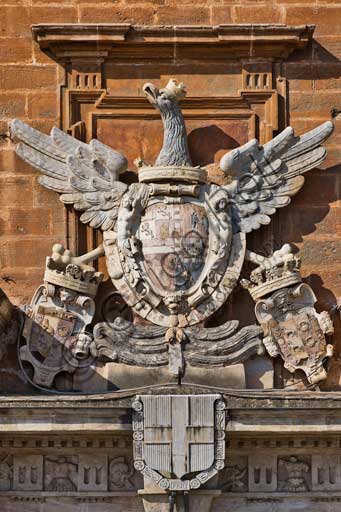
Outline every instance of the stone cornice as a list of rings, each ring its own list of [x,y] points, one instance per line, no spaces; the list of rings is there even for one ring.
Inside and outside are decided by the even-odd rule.
[[[136,395],[145,393],[162,394],[176,393],[187,394],[221,393],[226,401],[228,409],[243,410],[251,412],[255,409],[271,410],[278,409],[324,410],[333,409],[341,410],[341,392],[293,391],[279,390],[243,390],[225,389],[192,384],[188,385],[166,384],[133,389],[93,394],[58,394],[58,392],[35,395],[0,395],[0,409],[100,409],[117,409],[126,410],[130,409],[132,401]]]
[[[93,395],[53,395],[0,397],[0,433],[13,435],[42,433],[47,434],[69,432],[87,434],[94,432],[105,435],[111,433],[122,434],[131,432],[131,402],[135,394],[130,391]],[[223,393],[228,408],[226,431],[233,437],[251,434],[255,437],[271,434],[282,435],[341,435],[341,393],[302,392],[268,391],[226,391],[214,389]],[[179,387],[175,385],[152,389],[159,394],[173,392]],[[201,386],[191,388],[192,392],[212,392],[212,390]],[[189,388],[181,387],[182,392],[188,392]]]
[[[75,59],[89,59],[93,58],[117,61],[137,61],[172,60],[205,59],[205,61],[238,60],[279,60],[287,58],[293,51],[306,47],[311,40],[315,27],[311,25],[290,26],[279,24],[257,24],[202,26],[142,26],[126,24],[41,24],[32,26],[33,37],[43,51],[49,53],[52,58],[63,62]]]
[[[1,403],[0,426],[0,435],[22,435],[43,433],[48,434],[77,433],[87,435],[95,433],[105,435],[130,433],[132,429],[131,422],[131,409],[128,405],[119,407],[107,402],[102,403],[100,407],[89,404],[70,403],[66,405],[59,402],[47,405],[43,398],[38,402],[13,405]],[[256,407],[248,409],[229,408],[229,404],[227,401],[227,419],[226,430],[229,434],[229,438],[233,437],[244,436],[260,437],[269,435],[288,436],[297,434],[315,436],[327,436],[334,435],[341,436],[341,408],[326,408],[322,405],[311,408],[313,400],[300,408],[265,408]]]

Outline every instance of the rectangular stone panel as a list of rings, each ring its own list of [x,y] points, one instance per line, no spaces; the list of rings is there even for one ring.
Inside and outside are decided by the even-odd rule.
[[[225,113],[227,119],[187,119],[185,115],[189,147],[194,165],[213,165],[208,169],[210,174],[219,174],[218,166],[212,164],[217,164],[224,153],[246,142],[249,137],[250,123],[249,119],[236,120],[228,119],[228,112]],[[129,161],[129,169],[134,169],[134,160],[140,157],[148,164],[153,164],[162,146],[163,134],[162,123],[160,119],[141,119],[137,124],[136,119],[130,119],[123,112],[121,118],[96,117],[96,138],[112,147],[113,133],[115,134],[115,149],[124,153]]]
[[[29,455],[15,455],[13,462],[13,488],[16,490],[32,490],[39,491],[43,489],[43,457],[40,455],[27,454]]]
[[[341,491],[341,463],[340,455],[312,455],[312,491]]]
[[[274,492],[277,488],[277,457],[269,455],[250,455],[249,460],[249,492]]]
[[[108,463],[106,455],[102,455],[84,454],[79,456],[78,486],[78,491],[107,491],[108,485]]]

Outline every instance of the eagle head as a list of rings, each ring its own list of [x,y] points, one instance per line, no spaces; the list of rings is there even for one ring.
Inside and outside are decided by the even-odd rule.
[[[178,102],[185,97],[186,93],[186,89],[184,83],[179,83],[174,79],[170,79],[165,88],[159,89],[151,83],[146,83],[143,87],[143,91],[152,105],[162,111],[173,108],[174,104]]]

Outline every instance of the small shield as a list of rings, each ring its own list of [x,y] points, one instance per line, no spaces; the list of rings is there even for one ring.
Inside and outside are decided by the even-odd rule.
[[[77,318],[73,313],[67,312],[60,308],[56,307],[47,307],[39,305],[31,323],[31,335],[29,341],[30,350],[40,361],[44,361],[44,364],[54,366],[65,363],[63,352],[65,349],[65,344],[73,333]]]
[[[145,270],[154,287],[162,292],[186,291],[197,282],[204,267],[207,254],[209,235],[209,223],[204,206],[190,203],[174,204],[157,203],[147,207],[145,212],[141,219],[139,231],[139,238],[142,243],[142,248]]]
[[[24,325],[23,336],[26,342],[20,349],[20,356],[22,360],[31,364],[34,371],[33,378],[34,383],[46,387],[51,387],[55,377],[58,373],[65,372],[73,373],[79,366],[79,362],[74,356],[74,348],[88,318],[82,316],[80,308],[73,311],[58,305],[48,296],[44,293],[45,287],[41,286],[37,291],[27,312]]]
[[[168,476],[174,476],[180,479],[190,473],[195,473],[208,470],[214,464],[216,451],[215,442],[215,403],[221,395],[169,395],[167,396],[140,396],[143,406],[143,456],[145,464],[151,469]]]

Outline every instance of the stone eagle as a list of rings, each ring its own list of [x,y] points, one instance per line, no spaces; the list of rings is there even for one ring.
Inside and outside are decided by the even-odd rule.
[[[122,154],[96,140],[91,140],[88,144],[77,140],[57,128],[52,129],[50,135],[43,134],[19,120],[13,120],[11,124],[12,137],[20,141],[16,148],[17,154],[43,174],[39,179],[42,185],[59,193],[62,202],[73,206],[75,210],[82,212],[80,220],[95,229],[103,229],[103,245],[87,254],[74,259],[74,263],[86,262],[105,254],[109,274],[114,284],[133,311],[151,323],[141,329],[130,323],[98,323],[94,329],[93,356],[139,366],[162,366],[168,363],[172,374],[179,375],[184,371],[183,359],[192,366],[218,367],[241,362],[261,349],[261,328],[257,326],[245,326],[237,332],[238,322],[229,321],[217,328],[205,327],[203,323],[225,302],[236,283],[245,257],[253,261],[251,252],[246,256],[245,234],[269,223],[276,210],[289,204],[291,197],[299,191],[304,182],[303,174],[321,163],[327,154],[322,144],[334,129],[330,120],[299,137],[290,126],[263,146],[255,139],[225,154],[220,161],[220,168],[228,179],[223,186],[208,183],[205,168],[193,167],[188,148],[186,127],[179,103],[186,94],[185,86],[171,79],[162,90],[149,83],[144,85],[143,90],[151,104],[160,112],[164,128],[163,144],[154,166],[142,166],[139,170],[139,182],[129,186],[120,180],[120,174],[127,169],[127,160]],[[167,256],[188,257],[190,265],[199,265],[200,274],[194,275],[191,268],[180,268],[188,278],[184,286],[173,278],[172,285],[155,284],[148,273],[148,263],[143,252],[148,243],[139,230],[142,217],[158,203],[172,212],[173,201],[178,205],[202,208],[207,225],[205,238],[208,250],[204,258],[182,254],[175,245],[169,244]],[[165,270],[162,266],[164,251],[160,253],[160,266],[153,251],[153,265],[161,275]],[[185,213],[178,216],[179,223],[185,220]],[[196,250],[196,242],[189,236],[189,241]],[[155,238],[162,245],[164,238]]]
[[[11,136],[20,141],[16,148],[17,155],[42,173],[39,182],[44,186],[61,194],[60,199],[63,203],[73,205],[74,209],[83,212],[79,220],[95,229],[100,228],[105,231],[114,229],[122,198],[128,190],[128,186],[119,179],[119,175],[127,169],[127,160],[123,155],[95,139],[87,144],[72,137],[55,127],[51,131],[50,135],[45,135],[19,120],[15,119],[11,123]],[[233,231],[248,233],[270,222],[270,217],[276,210],[289,204],[290,198],[300,190],[304,183],[303,174],[319,165],[326,158],[326,149],[320,145],[333,132],[333,123],[328,121],[301,136],[295,136],[293,128],[288,127],[269,142],[261,146],[256,138],[225,154],[220,161],[220,167],[224,174],[230,177],[230,183],[222,187],[227,199],[225,207],[229,209],[233,220]],[[144,85],[143,90],[151,104],[160,112],[164,127],[164,139],[162,148],[154,166],[173,167],[192,167],[188,148],[186,128],[179,102],[186,94],[185,86],[171,79],[165,88],[159,89],[150,83]]]

